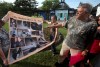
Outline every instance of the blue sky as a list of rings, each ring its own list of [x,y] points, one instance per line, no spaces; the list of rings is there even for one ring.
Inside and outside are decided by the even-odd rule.
[[[72,8],[77,8],[80,2],[86,3],[87,2],[93,5],[94,6],[95,6],[100,3],[100,0],[65,0],[66,3]],[[39,2],[38,6],[39,6],[43,5],[41,3],[46,0],[37,0],[38,4]],[[4,1],[13,3],[15,0],[0,0],[0,1]]]
[[[93,7],[100,3],[100,0],[65,0],[68,5],[72,8],[77,8],[80,2],[87,3],[91,3],[89,4],[93,5]]]

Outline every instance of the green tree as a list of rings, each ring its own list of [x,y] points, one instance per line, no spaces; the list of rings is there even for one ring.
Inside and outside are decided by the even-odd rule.
[[[53,8],[59,4],[59,0],[46,0],[42,3],[43,5],[41,8],[44,10],[46,10],[55,9]]]
[[[13,6],[13,4],[11,3],[4,2],[0,2],[0,20],[8,11],[12,10]]]
[[[56,9],[54,8],[59,4],[59,0],[51,0],[53,1],[52,4],[52,9]]]
[[[37,4],[38,4],[36,0],[16,0],[14,3],[14,9],[13,10],[18,13],[20,13],[26,15],[32,15],[32,14],[34,10],[37,6]]]

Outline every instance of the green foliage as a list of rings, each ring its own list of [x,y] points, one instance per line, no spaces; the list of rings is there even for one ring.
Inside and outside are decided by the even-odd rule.
[[[42,9],[45,10],[49,10],[53,7],[49,7],[53,4],[52,3],[51,1],[44,1],[43,4]]]
[[[59,0],[53,0],[52,9],[54,9],[58,6],[59,2]]]
[[[64,36],[65,37],[66,37],[67,31],[67,29],[65,28],[59,28],[59,32],[61,32]]]
[[[8,25],[7,21],[3,27],[7,30],[5,31],[9,32],[9,24]]]
[[[53,9],[56,5],[57,7],[57,5],[59,2],[59,0],[46,0],[43,2],[43,6],[41,8],[44,10],[48,10]]]
[[[33,12],[37,5],[37,1],[35,0],[16,0],[14,3],[14,7],[13,11],[14,11],[21,14],[26,15],[27,15],[31,16],[33,13]]]
[[[11,11],[13,7],[12,3],[2,2],[0,2],[0,20],[10,9]]]
[[[29,9],[31,8],[31,9],[36,7],[35,3],[36,4],[37,3],[36,0],[16,0],[14,4],[15,7],[26,9],[24,8]]]

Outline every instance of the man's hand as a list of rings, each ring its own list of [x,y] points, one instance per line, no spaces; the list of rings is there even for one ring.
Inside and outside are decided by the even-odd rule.
[[[6,59],[4,59],[3,62],[4,65],[8,65],[8,60]]]
[[[83,51],[82,52],[83,57],[84,56],[87,55],[88,51],[89,50],[85,50]]]

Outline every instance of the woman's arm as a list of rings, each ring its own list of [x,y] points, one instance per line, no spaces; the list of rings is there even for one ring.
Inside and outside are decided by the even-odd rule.
[[[48,28],[54,28],[52,27],[58,28],[63,27],[63,24],[57,23],[59,24],[53,25],[48,26]]]

